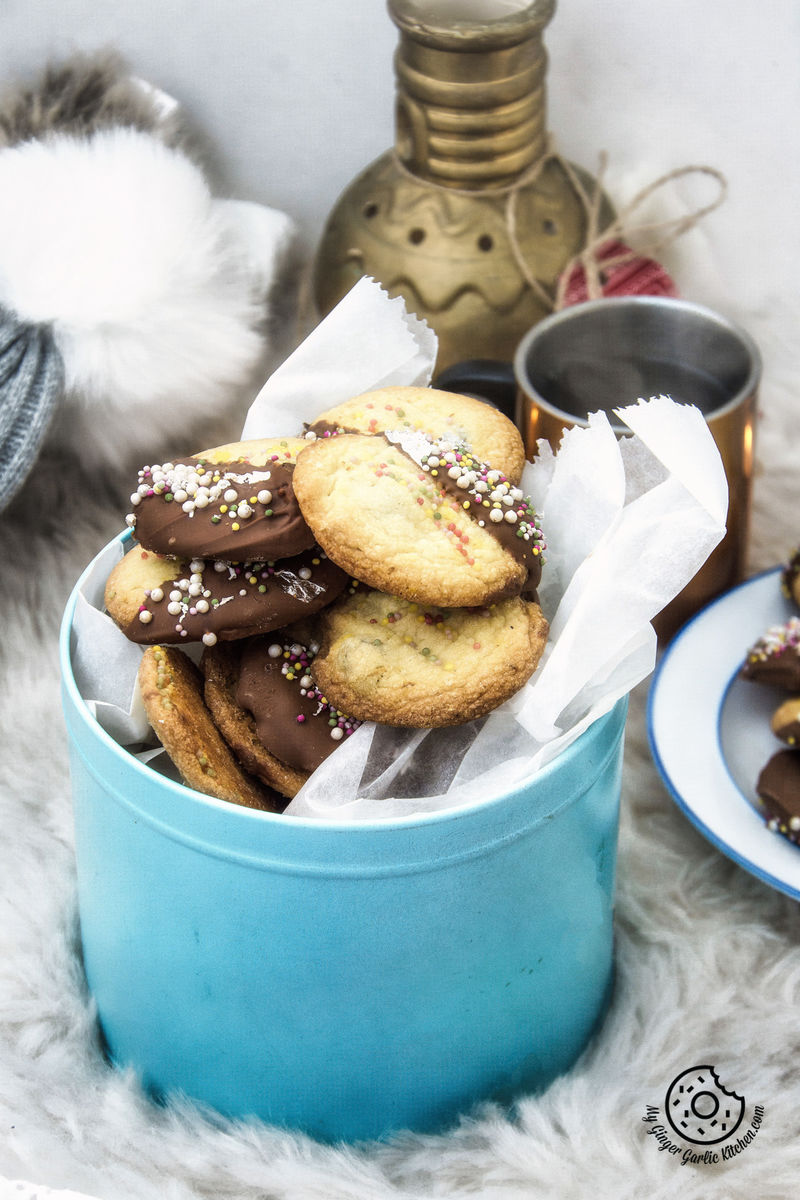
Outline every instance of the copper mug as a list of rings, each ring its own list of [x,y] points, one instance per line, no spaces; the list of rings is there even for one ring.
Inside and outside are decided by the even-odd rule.
[[[684,300],[654,296],[604,298],[572,306],[542,320],[521,339],[512,364],[483,361],[452,366],[435,381],[437,386],[482,395],[512,415],[520,428],[528,457],[533,458],[540,438],[557,448],[564,430],[575,425],[586,426],[589,412],[604,410],[620,437],[627,431],[611,410],[654,395],[669,395],[676,401],[695,405],[704,415],[721,456],[729,486],[729,504],[726,535],[697,574],[653,622],[661,640],[666,639],[706,603],[742,579],[746,565],[751,507],[757,391],[761,373],[761,357],[755,342],[745,331],[712,309]]]

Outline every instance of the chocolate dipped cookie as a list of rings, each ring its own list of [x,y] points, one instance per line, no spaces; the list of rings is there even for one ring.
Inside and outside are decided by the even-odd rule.
[[[781,572],[780,581],[781,590],[784,597],[800,607],[800,546],[792,554]]]
[[[800,751],[786,749],[772,756],[759,775],[756,787],[758,798],[767,819],[768,827],[796,843],[800,838]]]
[[[306,644],[297,641],[289,631],[280,631],[277,637],[265,636],[238,643],[219,644],[203,653],[202,668],[205,678],[204,696],[216,724],[235,756],[251,773],[287,797],[293,797],[315,769],[361,724],[329,704],[317,687],[309,671],[318,647],[306,637]]]
[[[532,594],[540,579],[544,542],[538,517],[524,494],[499,471],[477,459],[466,447],[412,432],[374,436],[350,434],[314,441],[298,456],[293,486],[304,516],[326,554],[353,577],[378,590],[412,601],[446,607],[481,606],[524,591]]]
[[[314,546],[314,537],[303,518],[294,495],[292,480],[296,455],[307,444],[300,438],[273,438],[226,444],[177,461],[145,466],[139,471],[137,487],[131,496],[132,510],[126,522],[144,548],[163,554],[186,558],[212,558],[235,562],[292,557]]]
[[[800,693],[800,617],[791,617],[787,622],[770,627],[748,650],[740,672],[743,678],[759,683],[767,684],[788,692]]]
[[[275,561],[232,564],[220,561],[171,559],[136,546],[122,558],[109,575],[104,593],[107,612],[130,640],[143,644],[175,643],[197,641],[211,646],[218,640],[239,639],[282,627],[315,612],[334,600],[345,588],[348,577],[316,547],[294,557]]]
[[[481,400],[447,391],[424,387],[394,386],[371,391],[348,400],[324,412],[308,426],[308,431],[319,438],[338,433],[376,434],[389,430],[422,432],[432,438],[446,438],[454,443],[468,447],[479,460],[492,463],[516,484],[520,479],[525,460],[522,438],[515,425],[496,408]]]
[[[775,711],[771,719],[771,729],[777,738],[791,747],[797,746],[800,742],[800,697],[791,697],[782,703]]]

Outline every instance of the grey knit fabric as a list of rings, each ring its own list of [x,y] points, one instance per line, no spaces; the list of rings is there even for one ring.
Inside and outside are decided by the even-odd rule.
[[[62,360],[48,328],[20,323],[12,314],[0,309],[0,511],[5,508],[20,488],[34,463],[58,403],[64,393],[64,370]]]

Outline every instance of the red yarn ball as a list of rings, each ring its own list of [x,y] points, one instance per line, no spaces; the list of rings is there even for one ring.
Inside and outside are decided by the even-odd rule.
[[[612,240],[601,245],[594,254],[600,268],[600,279],[603,297],[634,295],[656,295],[675,298],[680,294],[673,280],[661,264],[654,259],[636,254],[628,245],[616,240]],[[585,270],[581,263],[576,263],[569,272],[563,294],[563,306],[571,306],[589,299]],[[602,262],[624,255],[633,255],[623,262],[603,270]]]

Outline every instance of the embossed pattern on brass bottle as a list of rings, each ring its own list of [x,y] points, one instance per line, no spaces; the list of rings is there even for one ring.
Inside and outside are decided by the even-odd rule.
[[[389,13],[401,32],[395,60],[397,87],[395,148],[381,156],[351,183],[333,208],[318,248],[314,272],[315,297],[320,313],[328,312],[363,274],[373,275],[392,295],[403,295],[409,308],[428,321],[439,337],[438,370],[465,358],[509,359],[524,332],[548,313],[561,270],[585,244],[587,216],[574,179],[588,196],[597,187],[589,174],[549,153],[546,123],[545,80],[548,61],[541,34],[556,8],[552,0],[389,0]],[[601,225],[613,219],[613,210],[605,197],[600,212]]]

